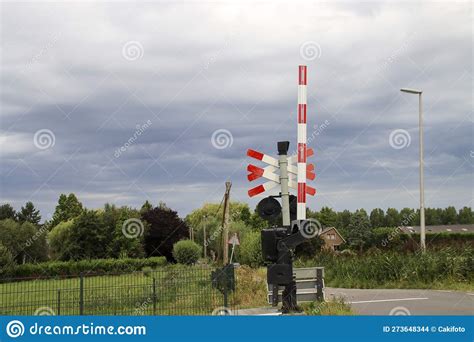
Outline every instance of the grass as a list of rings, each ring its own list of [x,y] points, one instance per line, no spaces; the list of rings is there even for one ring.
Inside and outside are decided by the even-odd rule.
[[[111,314],[134,315],[174,315],[211,314],[214,309],[223,305],[223,295],[212,287],[210,280],[211,268],[203,268],[180,266],[169,266],[150,271],[118,275],[111,275],[88,277],[83,277],[83,313],[87,315],[106,315]],[[37,310],[62,315],[80,315],[80,278],[76,277],[21,281],[5,283],[0,283],[0,315],[33,315]]]
[[[300,305],[304,311],[306,315],[315,315],[319,316],[326,315],[338,316],[345,315],[345,316],[350,315],[354,315],[350,305],[346,303],[343,298],[338,298],[332,301],[304,303]]]
[[[238,289],[235,296],[237,306],[242,309],[247,308],[264,307],[269,305],[267,301],[266,268],[251,268],[247,266],[242,266],[237,269],[237,279]],[[353,315],[354,313],[349,305],[345,303],[343,298],[336,298],[335,300],[326,302],[319,302],[301,303],[301,307],[307,315]]]
[[[268,306],[267,297],[266,272],[266,268],[252,268],[248,266],[242,266],[236,269],[237,283],[237,290],[235,294],[235,303],[240,308],[251,308]]]
[[[132,315],[174,315],[211,314],[215,308],[223,306],[223,295],[211,286],[211,267],[184,266],[174,265],[152,269],[148,268],[135,273],[83,277],[83,313],[87,315],[115,314]],[[387,252],[356,255],[319,254],[313,259],[295,262],[295,267],[324,266],[326,287],[358,288],[402,288],[447,289],[465,291],[474,291],[474,253],[472,248],[463,250],[446,250],[424,254]],[[47,279],[35,279],[11,282],[0,282],[0,315],[30,315],[40,310],[44,312],[65,315],[80,315],[81,290],[80,277],[75,276],[57,277]],[[243,266],[236,269],[236,292],[229,297],[230,306],[237,308],[251,308],[267,306],[266,269]],[[342,299],[329,302],[303,304],[306,313],[313,315],[340,315],[353,314],[350,308]]]
[[[474,291],[474,248],[467,248],[463,250],[448,249],[424,254],[412,253],[383,252],[370,254],[352,255],[320,254],[312,259],[297,262],[295,267],[325,266],[325,284],[329,287],[356,288],[408,288],[439,289],[469,291]]]

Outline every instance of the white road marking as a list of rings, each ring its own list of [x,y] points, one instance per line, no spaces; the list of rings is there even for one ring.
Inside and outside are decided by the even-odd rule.
[[[259,314],[259,316],[278,316],[283,314],[280,313],[268,313],[264,314]]]
[[[422,297],[424,298],[409,298],[391,299],[372,300],[361,301],[357,301],[349,302],[347,303],[354,304],[368,303],[387,302],[406,301],[422,300],[426,300],[430,298]]]

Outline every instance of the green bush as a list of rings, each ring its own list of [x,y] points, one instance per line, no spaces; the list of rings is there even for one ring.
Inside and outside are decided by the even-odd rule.
[[[201,255],[201,247],[193,241],[189,240],[180,240],[174,244],[173,249],[173,256],[178,263],[182,264],[191,265],[197,262]]]
[[[369,252],[356,255],[347,254],[321,253],[310,259],[304,261],[299,260],[295,263],[295,267],[321,266],[326,268],[326,285],[336,287],[352,287],[365,288],[388,287],[392,286],[409,288],[410,286],[414,287],[427,286],[436,283],[445,283],[472,284],[474,280],[474,248],[468,246],[463,250],[448,248],[441,250],[428,250],[425,254],[407,252],[403,253],[392,251],[382,251],[374,249]]]
[[[68,275],[78,275],[82,273],[96,274],[132,272],[141,270],[145,267],[155,268],[166,264],[166,258],[162,257],[151,257],[142,259],[127,258],[121,259],[95,259],[76,261],[53,261],[35,264],[28,264],[17,265],[11,268],[2,274],[2,278],[29,277],[47,276]]]
[[[248,265],[252,267],[258,267],[263,265],[263,260],[261,246],[261,233],[257,231],[253,232],[249,232],[243,236],[240,247],[240,263]]]
[[[10,251],[4,246],[0,243],[0,275],[10,269],[14,264],[14,259]]]

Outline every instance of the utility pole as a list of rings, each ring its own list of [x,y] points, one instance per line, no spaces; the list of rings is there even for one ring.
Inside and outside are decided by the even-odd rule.
[[[223,249],[223,263],[224,265],[228,264],[229,259],[228,256],[228,232],[230,204],[230,191],[232,183],[228,180],[225,184],[226,188],[224,198],[224,203],[223,226],[223,233],[222,237]]]
[[[422,253],[426,252],[426,241],[425,214],[424,191],[424,163],[423,130],[423,116],[422,91],[420,90],[406,88],[402,88],[401,91],[406,93],[418,95],[419,101],[419,167],[420,207],[420,244]]]

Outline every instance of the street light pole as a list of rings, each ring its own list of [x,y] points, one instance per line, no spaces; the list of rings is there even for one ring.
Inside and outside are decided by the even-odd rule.
[[[417,94],[419,98],[419,169],[420,191],[420,244],[423,254],[426,250],[426,243],[425,214],[424,191],[424,158],[423,149],[424,151],[423,142],[423,124],[422,95],[422,91],[418,90],[410,89],[406,88],[402,88],[401,91],[407,93],[413,94]]]

